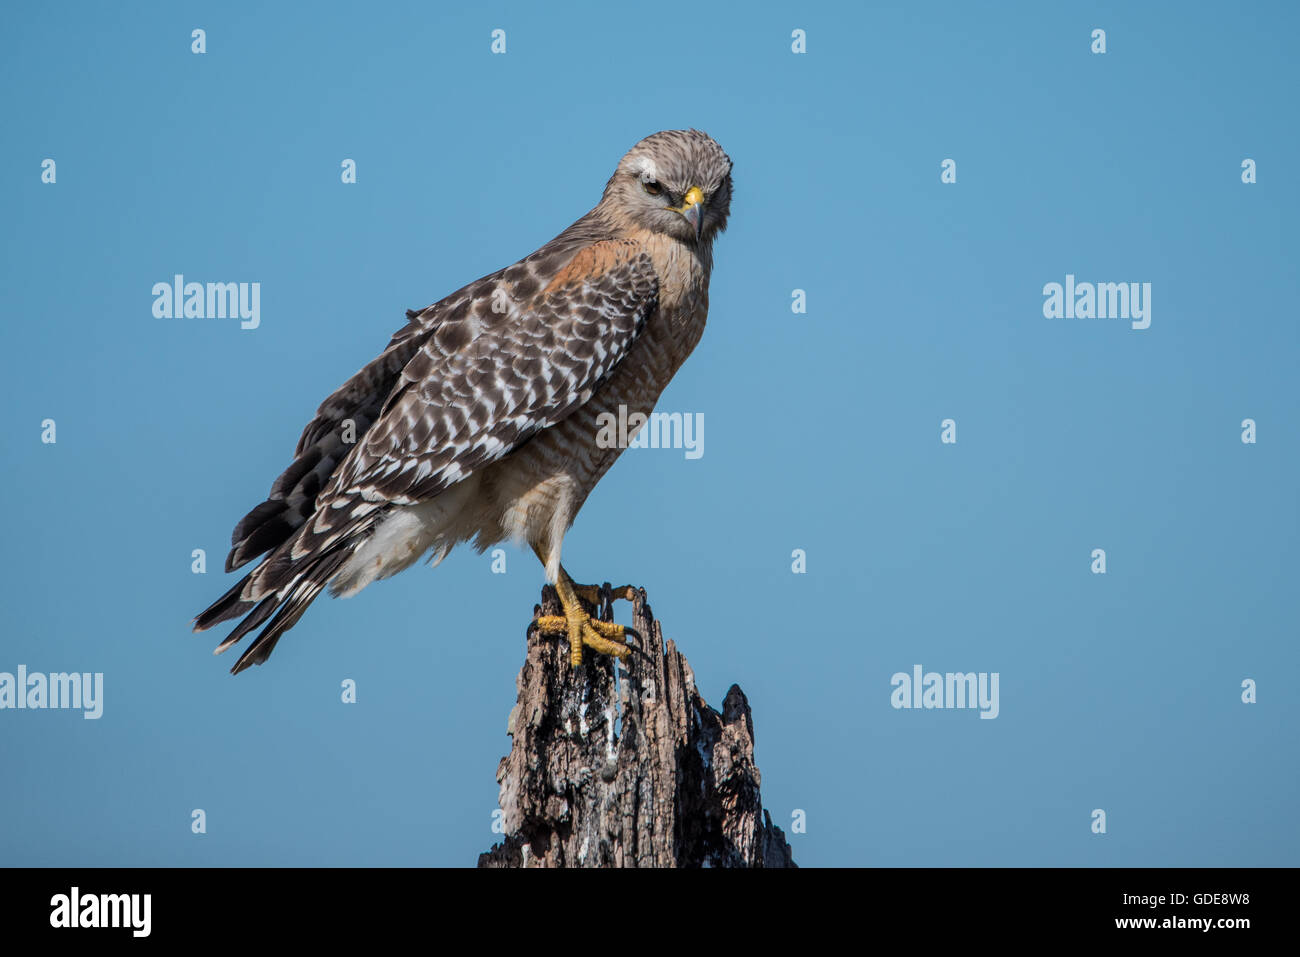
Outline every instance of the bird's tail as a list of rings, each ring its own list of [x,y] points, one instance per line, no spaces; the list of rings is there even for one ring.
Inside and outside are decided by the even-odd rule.
[[[241,621],[214,650],[214,654],[223,653],[259,626],[266,625],[232,667],[231,674],[237,674],[254,664],[261,664],[267,660],[282,634],[297,623],[309,606],[370,534],[374,523],[367,518],[345,529],[316,530],[310,521],[265,558],[262,563],[195,618],[193,631],[201,632],[221,622],[243,617]]]

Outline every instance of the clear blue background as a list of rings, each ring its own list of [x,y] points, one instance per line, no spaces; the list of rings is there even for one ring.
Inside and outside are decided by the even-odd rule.
[[[210,652],[225,630],[191,636],[188,621],[233,581],[219,572],[233,523],[266,493],[320,399],[381,349],[408,309],[533,251],[593,205],[620,155],[650,131],[695,126],[716,136],[736,162],[732,228],[718,243],[708,332],[659,407],[705,414],[705,457],[633,450],[603,479],[566,540],[565,561],[578,578],[642,583],[715,707],[736,681],[754,706],[764,803],[788,833],[793,809],[807,812],[807,833],[789,835],[801,865],[1300,865],[1297,808],[1297,260],[1296,6],[1289,4],[806,4],[495,4],[470,12],[427,3],[291,10],[286,4],[7,5],[0,21],[4,133],[0,161],[4,278],[0,670],[104,672],[105,713],[97,722],[73,712],[0,711],[0,864],[470,864],[494,842],[495,774],[541,570],[532,555],[510,549],[507,575],[467,548],[433,571],[421,565],[348,601],[319,600],[263,667],[234,679]],[[891,709],[889,676],[914,666],[1001,673],[1001,715]],[[1041,288],[1069,272],[1083,280],[1152,282],[1153,325],[1043,319]],[[261,281],[262,324],[153,318],[151,286],[179,271],[194,281]],[[1240,183],[1242,158],[1258,161],[1258,185]],[[191,574],[191,549],[207,549],[208,574]],[[1109,574],[1089,573],[1095,547],[1107,549]],[[946,417],[958,420],[958,445],[938,441]],[[1258,421],[1258,445],[1239,441],[1244,417]],[[342,159],[357,160],[358,184],[340,184]],[[58,444],[40,444],[43,418],[57,420]],[[1240,703],[1246,677],[1259,681],[1259,704]],[[57,185],[39,182],[43,158],[57,160]],[[1107,30],[1108,53],[1090,53],[1092,28]],[[807,30],[808,54],[790,53],[792,29]],[[957,160],[958,184],[939,183],[944,158]],[[192,28],[207,30],[207,54],[190,53]],[[1108,811],[1108,834],[1090,832],[1092,809]],[[808,314],[791,314],[792,289],[807,290]],[[191,834],[191,809],[207,811],[208,833]],[[340,703],[342,679],[358,682],[357,704]],[[496,27],[507,30],[508,54],[489,53]],[[791,574],[793,549],[807,550],[807,574]]]

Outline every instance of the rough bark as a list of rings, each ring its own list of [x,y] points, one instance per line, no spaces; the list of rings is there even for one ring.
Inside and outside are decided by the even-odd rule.
[[[612,658],[587,652],[583,666],[575,671],[569,665],[567,640],[539,634],[534,622],[528,630],[526,660],[517,680],[518,698],[507,725],[514,743],[497,770],[506,839],[479,857],[478,867],[795,867],[788,844],[760,803],[760,774],[753,757],[753,721],[745,694],[733,684],[719,712],[708,706],[698,692],[692,669],[671,640],[666,643],[642,590],[634,590],[633,625],[642,636],[645,654],[633,654],[619,667]],[[547,586],[534,614],[561,614],[555,591]],[[608,586],[599,610],[603,619],[612,620]]]

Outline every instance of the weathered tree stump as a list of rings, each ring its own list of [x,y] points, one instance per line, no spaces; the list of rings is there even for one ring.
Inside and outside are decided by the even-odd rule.
[[[731,686],[719,714],[701,699],[690,666],[671,641],[666,642],[641,589],[635,592],[633,625],[643,637],[644,654],[634,654],[621,665],[588,649],[582,668],[571,669],[567,641],[555,636],[541,636],[534,622],[528,629],[526,660],[517,680],[518,698],[506,728],[514,743],[497,772],[506,839],[479,857],[478,867],[795,867],[788,844],[760,803],[760,774],[753,757],[753,724],[748,702],[738,686]],[[533,614],[562,614],[554,589],[547,585]],[[606,586],[599,616],[612,621],[612,603]]]

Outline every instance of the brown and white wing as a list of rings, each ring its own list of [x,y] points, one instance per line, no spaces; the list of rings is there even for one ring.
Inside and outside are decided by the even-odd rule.
[[[631,348],[657,304],[658,283],[650,258],[631,241],[605,241],[586,248],[542,291],[524,303],[511,303],[498,293],[495,305],[478,303],[445,318],[410,359],[379,418],[320,495],[318,520],[337,510],[342,499],[408,505],[427,500],[487,464],[500,459],[536,433],[558,423],[587,401]]]

